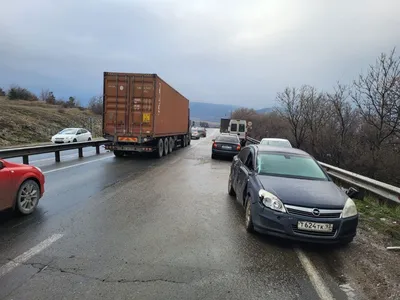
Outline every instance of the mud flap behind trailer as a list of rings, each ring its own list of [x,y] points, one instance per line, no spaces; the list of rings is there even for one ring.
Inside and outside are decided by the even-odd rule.
[[[154,139],[149,142],[143,144],[139,143],[123,143],[119,142],[104,146],[106,149],[114,152],[115,156],[120,157],[130,153],[154,153],[156,157],[160,157],[165,156],[172,152],[179,146],[183,148],[189,145],[190,140],[189,137],[189,133],[184,135],[162,137]]]

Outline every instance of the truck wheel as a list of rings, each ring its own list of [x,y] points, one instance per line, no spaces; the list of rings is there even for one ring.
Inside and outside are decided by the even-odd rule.
[[[187,136],[187,145],[190,145],[191,143],[191,137],[189,136]]]
[[[185,136],[181,136],[180,138],[181,142],[180,140],[181,148],[183,148],[185,147]]]
[[[159,159],[160,158],[163,156],[164,152],[164,143],[162,139],[159,139],[158,142],[157,146],[156,155]]]
[[[171,153],[173,151],[175,142],[173,137],[170,137],[169,140],[169,153]]]
[[[188,139],[186,134],[183,138],[184,140],[184,147],[187,147],[188,143]]]
[[[169,153],[169,140],[170,139],[166,138],[164,140],[164,154],[166,157]]]
[[[117,157],[123,157],[124,156],[124,152],[123,151],[115,150],[114,151],[114,155]]]

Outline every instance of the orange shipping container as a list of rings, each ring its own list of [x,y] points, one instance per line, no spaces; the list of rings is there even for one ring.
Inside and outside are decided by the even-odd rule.
[[[188,134],[189,130],[189,100],[184,97],[159,77],[155,74],[125,73],[116,73],[104,72],[104,96],[103,135],[106,137],[113,137],[113,141],[126,142],[132,141],[139,143],[148,138],[153,138]]]

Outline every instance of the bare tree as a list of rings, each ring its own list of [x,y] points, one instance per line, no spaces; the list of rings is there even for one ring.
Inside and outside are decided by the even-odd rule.
[[[50,95],[50,90],[48,89],[42,89],[40,94],[39,99],[41,101],[46,102]]]
[[[304,95],[305,91],[305,87],[302,87],[299,92],[296,88],[291,88],[287,87],[283,92],[277,94],[277,100],[282,106],[278,111],[283,118],[287,121],[290,127],[291,132],[295,141],[296,147],[300,148],[303,144],[305,140],[306,136],[307,125],[306,110],[306,100]]]
[[[101,115],[103,114],[103,97],[101,96],[94,96],[90,99],[88,107],[93,113]]]
[[[400,61],[399,57],[395,56],[395,48],[388,54],[382,53],[374,65],[370,66],[366,75],[361,74],[358,79],[354,83],[354,91],[352,95],[352,99],[359,109],[361,115],[370,130],[366,130],[367,134],[365,136],[369,144],[373,162],[369,175],[374,176],[377,170],[378,158],[381,149],[385,142],[399,131],[400,119],[400,102],[399,98],[400,92]]]
[[[331,124],[330,131],[333,131],[333,137],[339,137],[330,143],[333,146],[331,151],[334,155],[334,163],[339,167],[343,162],[345,153],[349,153],[352,148],[351,146],[354,140],[351,130],[352,131],[359,121],[358,118],[358,112],[352,108],[349,101],[351,92],[350,87],[337,83],[333,93],[328,93],[326,96],[332,112],[330,120],[331,120]]]
[[[354,82],[354,91],[352,97],[366,123],[373,127],[376,133],[372,142],[374,147],[379,148],[385,140],[399,130],[400,118],[399,109],[400,111],[400,102],[399,98],[400,92],[400,59],[395,56],[395,49],[393,49],[389,55],[382,53],[377,60],[375,65],[371,65],[366,75],[360,75],[358,80]]]
[[[316,87],[308,86],[307,85],[302,87],[300,95],[302,104],[304,102],[304,116],[306,127],[309,133],[308,137],[310,149],[312,154],[318,157],[320,153],[319,147],[318,146],[322,131],[327,122],[328,118],[329,111],[327,107],[327,101],[325,95],[322,93],[317,91]]]

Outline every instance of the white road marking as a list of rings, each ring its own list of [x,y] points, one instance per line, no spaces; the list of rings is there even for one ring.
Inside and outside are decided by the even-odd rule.
[[[35,255],[47,248],[63,236],[63,234],[55,234],[50,237],[27,251],[1,267],[0,268],[0,278],[17,267],[25,262]]]
[[[309,259],[303,251],[297,248],[294,249],[302,265],[310,279],[310,280],[316,291],[320,299],[327,300],[333,300],[335,299],[323,281],[317,270]]]
[[[343,284],[339,286],[341,290],[345,292],[348,297],[348,300],[353,300],[357,298],[355,298],[356,296],[355,291],[350,285],[350,284],[346,283],[348,284]]]
[[[63,170],[67,169],[84,165],[99,161],[115,157],[113,156],[108,156],[106,157],[101,158],[94,160],[93,160],[86,162],[72,165],[55,169],[43,172],[43,174],[46,174]]]

